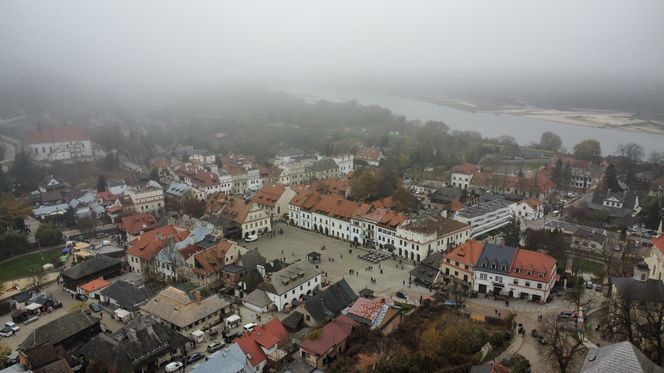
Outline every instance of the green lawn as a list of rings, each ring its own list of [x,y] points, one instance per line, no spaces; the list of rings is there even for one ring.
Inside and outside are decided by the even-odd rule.
[[[56,262],[62,254],[62,247],[59,247],[41,252],[31,254],[8,261],[4,263],[0,264],[0,282],[5,282],[15,279],[29,276],[30,271],[37,269],[42,268],[43,264],[52,263]]]
[[[580,267],[582,271],[582,272],[591,273],[596,277],[601,277],[599,276],[603,275],[604,269],[604,264],[584,259],[581,259],[579,262]]]

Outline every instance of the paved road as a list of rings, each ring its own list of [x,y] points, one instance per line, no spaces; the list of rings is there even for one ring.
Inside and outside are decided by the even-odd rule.
[[[249,248],[258,248],[262,255],[269,260],[280,258],[290,262],[300,259],[306,261],[308,252],[316,251],[322,254],[321,262],[319,266],[320,270],[327,273],[327,279],[332,283],[344,278],[356,292],[366,287],[374,290],[376,296],[381,296],[389,299],[398,290],[405,289],[414,304],[421,294],[429,294],[429,290],[413,285],[409,288],[409,271],[415,266],[409,262],[403,262],[399,266],[399,260],[390,259],[382,261],[380,265],[371,263],[358,258],[358,256],[367,252],[365,249],[353,248],[351,255],[349,243],[347,242],[295,227],[280,224],[275,227],[283,229],[284,234],[270,238],[263,236],[257,241],[250,243],[240,243]],[[373,266],[373,270],[366,270],[368,266]],[[349,274],[350,269],[355,270],[354,274]],[[370,282],[372,277],[376,279],[375,283]],[[325,250],[320,249],[325,245]]]

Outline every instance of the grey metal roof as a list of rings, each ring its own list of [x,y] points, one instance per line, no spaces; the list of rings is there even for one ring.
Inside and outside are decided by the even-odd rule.
[[[100,294],[113,300],[123,308],[130,311],[137,311],[140,305],[158,292],[159,288],[155,287],[151,288],[145,286],[140,288],[130,283],[123,280],[120,280],[113,283],[101,291]]]
[[[645,281],[640,281],[630,277],[613,277],[612,282],[618,293],[618,295],[622,297],[627,296],[631,299],[641,301],[660,301],[664,302],[664,284],[661,280],[649,279]]]
[[[264,282],[259,285],[259,288],[277,295],[281,295],[294,288],[312,279],[321,274],[321,271],[305,262],[298,262],[300,263],[293,264],[281,270],[276,272],[271,275],[271,282]]]
[[[75,280],[84,278],[91,275],[117,265],[120,265],[121,259],[113,258],[106,256],[97,256],[75,265],[69,269],[61,273],[61,275]]]
[[[309,298],[305,302],[305,308],[316,321],[323,324],[342,313],[341,311],[350,306],[358,297],[346,281],[345,278],[327,287],[325,290],[321,291]]]
[[[583,373],[664,373],[664,368],[658,366],[650,360],[637,348],[628,341],[624,341],[599,348],[590,349],[587,354],[580,372]]]
[[[247,357],[238,344],[234,343],[227,347],[208,356],[208,360],[202,363],[193,366],[192,372],[199,373],[246,373],[253,371],[249,366]]]
[[[19,346],[18,349],[25,351],[45,343],[49,343],[57,344],[74,335],[94,325],[99,323],[100,319],[90,316],[80,310],[66,314],[35,329],[31,332]]]
[[[516,253],[516,248],[507,246],[501,246],[486,242],[475,268],[479,269],[482,271],[501,274],[508,274],[512,262]],[[495,265],[495,269],[491,267]]]
[[[268,305],[272,302],[265,291],[260,289],[257,289],[245,296],[242,300],[245,302],[262,308]]]

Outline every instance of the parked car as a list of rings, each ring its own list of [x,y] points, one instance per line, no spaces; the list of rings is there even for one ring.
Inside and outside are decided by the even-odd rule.
[[[572,319],[576,317],[576,312],[572,311],[561,311],[558,317],[560,319]]]
[[[456,308],[458,307],[458,303],[456,301],[452,300],[447,300],[443,302],[443,305],[450,307]]]
[[[207,352],[212,353],[223,348],[224,344],[225,343],[219,342],[211,342],[207,347]]]
[[[58,309],[63,307],[63,306],[62,302],[55,300],[52,306],[54,310],[55,309]]]
[[[198,353],[198,352],[192,354],[187,357],[186,362],[187,365],[190,365],[204,358],[205,357],[202,353]]]
[[[226,343],[230,343],[236,338],[238,338],[242,336],[242,333],[232,333],[234,334],[230,334],[225,337],[225,341]]]
[[[397,298],[401,298],[402,299],[407,300],[409,299],[407,294],[406,294],[402,291],[397,291],[395,294]]]
[[[88,299],[88,297],[84,294],[80,294],[80,293],[75,295],[75,299],[81,301],[87,301]]]
[[[14,335],[14,331],[9,327],[5,326],[4,328],[0,329],[0,336],[3,337],[9,337],[13,335]]]
[[[245,242],[252,242],[257,240],[258,238],[259,237],[255,234],[251,235],[247,235],[244,239]]]
[[[5,324],[5,327],[9,327],[13,332],[17,332],[20,330],[20,326],[15,323],[11,321],[7,321]]]
[[[169,373],[173,372],[177,372],[179,370],[183,367],[183,364],[180,362],[170,362],[172,363],[167,364],[165,368],[165,371]]]
[[[586,281],[585,284],[585,288],[588,289],[593,289],[594,285],[592,281]]]
[[[111,245],[111,241],[109,240],[104,240],[101,242],[101,246],[109,246]]]
[[[89,308],[91,311],[97,313],[102,311],[101,306],[97,303],[91,303],[90,305],[89,303]]]
[[[255,329],[258,325],[255,323],[249,323],[245,325],[244,324],[243,329],[246,331],[251,331]]]
[[[18,310],[13,313],[12,314],[12,321],[16,323],[20,323],[23,322],[29,318],[30,316],[28,311],[24,309],[20,310]]]
[[[598,283],[595,287],[595,290],[599,292],[603,291],[603,285],[599,284]]]

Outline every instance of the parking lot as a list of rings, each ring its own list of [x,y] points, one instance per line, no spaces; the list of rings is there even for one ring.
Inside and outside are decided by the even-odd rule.
[[[38,320],[27,325],[20,323],[19,325],[21,329],[14,335],[9,337],[3,338],[0,342],[15,351],[18,346],[32,331],[41,326],[64,315],[65,313],[69,312],[74,305],[85,303],[87,308],[87,304],[95,302],[97,300],[90,300],[83,302],[73,299],[70,293],[65,292],[57,283],[48,286],[42,289],[42,293],[50,295],[56,300],[62,302],[63,308],[53,310],[51,313],[44,312],[40,314]],[[105,312],[93,314],[102,318],[101,323],[105,325],[109,330],[116,331],[121,327],[121,323],[114,320]],[[0,322],[4,325],[5,322],[12,320],[11,313],[0,317]]]
[[[297,260],[307,261],[307,256],[310,252],[315,251],[321,254],[319,269],[327,274],[326,279],[332,283],[344,278],[356,292],[366,287],[374,291],[376,296],[390,298],[396,291],[404,289],[414,304],[421,294],[429,294],[428,289],[416,286],[413,282],[409,289],[409,271],[415,267],[411,262],[402,261],[399,265],[399,259],[390,259],[384,260],[379,263],[372,263],[357,257],[372,251],[364,248],[351,248],[348,242],[326,236],[310,231],[278,223],[274,229],[282,229],[283,233],[272,238],[263,236],[257,241],[249,243],[244,242],[240,243],[249,248],[258,248],[259,252],[268,260],[281,259],[291,263]],[[371,278],[376,279],[373,284]],[[354,270],[352,275],[349,270]]]

